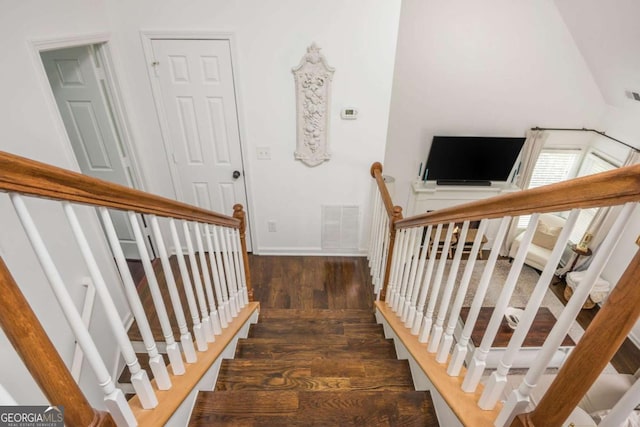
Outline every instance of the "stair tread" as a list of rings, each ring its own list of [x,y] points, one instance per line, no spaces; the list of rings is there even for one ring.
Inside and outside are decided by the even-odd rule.
[[[276,425],[299,426],[342,425],[411,426],[439,426],[429,392],[405,391],[388,391],[383,393],[366,391],[334,392],[330,393],[299,391],[272,391],[268,392],[254,391],[218,391],[214,392],[200,392],[190,422],[190,426],[220,425],[237,426],[271,426]]]
[[[361,345],[341,344],[334,344],[330,345],[322,344],[317,345],[301,343],[259,343],[254,340],[240,340],[236,352],[235,358],[284,360],[333,359],[339,360],[344,359],[396,359],[396,355],[395,348],[391,340],[381,340],[375,343],[370,343],[366,346]]]
[[[260,320],[266,322],[277,319],[289,320],[294,319],[300,320],[305,319],[321,319],[328,320],[332,319],[341,320],[347,322],[375,322],[374,312],[370,309],[286,309],[262,308],[260,314]]]

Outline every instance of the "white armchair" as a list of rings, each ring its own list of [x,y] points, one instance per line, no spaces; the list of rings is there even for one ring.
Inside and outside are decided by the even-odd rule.
[[[565,223],[565,219],[553,214],[546,213],[540,215],[538,224],[531,244],[528,249],[524,263],[538,270],[543,270],[548,261],[559,234]],[[524,229],[520,234],[516,236],[512,243],[509,253],[509,258],[515,258],[524,234]]]

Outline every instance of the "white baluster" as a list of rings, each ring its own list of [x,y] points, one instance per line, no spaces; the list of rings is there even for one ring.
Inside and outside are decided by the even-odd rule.
[[[232,320],[231,305],[229,299],[228,289],[223,264],[223,257],[219,237],[218,226],[213,226],[212,230],[212,234],[215,252],[216,263],[220,281],[220,284],[223,296],[223,310],[226,321],[229,324]]]
[[[6,390],[2,384],[0,384],[0,406],[14,406],[18,405],[18,404],[8,391]]]
[[[187,221],[182,221],[183,232],[187,246],[187,251],[191,269],[191,277],[192,277],[198,304],[200,308],[201,322],[203,332],[206,342],[214,342],[215,338],[208,309],[203,289],[202,281],[191,237],[191,232],[190,232]]]
[[[484,235],[488,222],[487,220],[482,220],[477,231],[476,238],[473,243],[465,269],[459,285],[457,294],[455,298],[446,328],[440,344],[436,360],[439,363],[446,363],[454,339],[453,334],[459,319],[460,313],[467,291],[470,281],[481,246],[482,247]]]
[[[467,346],[490,282],[500,250],[500,248],[505,237],[511,218],[507,216],[502,218],[492,249],[475,293],[474,298],[461,335],[460,339],[456,345],[447,369],[448,376],[458,376],[468,351]]]
[[[435,323],[432,329],[429,345],[427,351],[434,354],[438,349],[443,332],[443,328],[444,322],[451,298],[459,267],[469,226],[469,221],[465,221],[458,237],[456,250],[454,256],[454,258],[450,267],[448,278],[444,289]]]
[[[175,280],[174,275],[160,228],[157,217],[151,214],[150,221],[164,274],[166,283],[180,335],[180,340],[186,361],[189,363],[195,363],[197,358],[192,336],[188,328],[178,289]],[[185,373],[184,365],[181,358],[180,363],[177,367],[172,360],[171,365],[174,375],[181,375]]]
[[[499,363],[497,370],[493,372],[486,384],[478,404],[481,409],[489,410],[493,408],[501,396],[507,381],[507,375],[519,350],[527,335],[548,288],[550,282],[565,249],[569,238],[580,211],[575,209],[570,214],[559,236],[546,265],[536,284],[535,288],[530,296],[523,314],[509,342],[508,346]]]
[[[407,317],[405,321],[405,328],[412,328],[415,321],[416,313],[416,306],[419,294],[420,286],[422,280],[427,254],[428,254],[429,236],[433,226],[428,226],[426,230],[426,236],[424,233],[424,227],[422,227],[419,233],[420,247],[420,257],[417,272],[414,278],[412,288],[410,294],[411,295]],[[422,245],[423,241],[423,235],[424,237],[424,245]]]
[[[99,268],[79,221],[71,204],[65,201],[62,205],[73,233],[82,255],[103,307],[108,322],[131,374],[131,382],[143,408],[152,409],[158,405],[158,401],[152,388],[146,371],[142,370],[135,352],[120,318],[118,311],[112,299],[103,276]]]
[[[388,250],[390,242],[389,222],[385,221],[383,225],[383,242],[382,257],[379,268],[378,275],[380,279],[377,286],[375,287],[374,291],[376,295],[376,300],[380,300],[380,291],[384,283],[385,277],[386,266],[388,257]]]
[[[604,419],[600,422],[599,427],[616,427],[624,425],[626,420],[638,405],[640,405],[640,381],[636,380],[634,384],[629,388],[618,402],[614,406]]]
[[[378,251],[380,232],[381,221],[380,220],[380,198],[378,192],[376,191],[374,200],[373,217],[371,225],[370,256],[369,262],[373,285],[377,285],[378,279],[375,274],[378,270]]]
[[[403,267],[401,271],[402,275],[399,281],[398,290],[396,298],[394,301],[394,311],[398,316],[402,315],[401,309],[404,303],[404,298],[406,291],[407,285],[411,271],[413,252],[415,245],[417,230],[416,228],[412,228],[407,231],[409,236],[406,240],[407,244],[404,253]]]
[[[374,185],[373,194],[373,201],[372,216],[369,235],[368,259],[369,263],[370,270],[373,274],[375,262],[374,256],[375,252],[375,246],[377,234],[378,221],[379,209],[380,198],[379,193],[376,187]]]
[[[220,278],[216,260],[217,257],[214,251],[211,234],[212,234],[211,229],[209,224],[204,224],[207,248],[209,254],[210,264],[216,298],[218,302],[218,306],[217,313],[221,327],[225,329],[228,325],[226,317],[224,313],[224,306],[223,308],[224,301],[220,283]]]
[[[419,335],[419,342],[424,343],[429,341],[429,337],[433,321],[433,315],[438,297],[446,264],[455,225],[453,222],[448,225],[444,243],[440,257],[440,259],[433,283],[433,288],[431,292],[431,296],[422,322],[422,329]]]
[[[98,208],[111,249],[117,264],[120,275],[122,279],[125,292],[149,357],[149,363],[159,390],[167,390],[171,388],[171,381],[164,360],[158,351],[149,323],[132,277],[110,216],[105,207]]]
[[[400,273],[402,255],[406,233],[406,228],[401,230],[396,230],[396,235],[393,252],[392,262],[392,266],[386,294],[386,302],[389,307],[392,307],[398,277]]]
[[[241,309],[246,305],[245,300],[243,286],[246,288],[246,284],[243,285],[240,265],[243,263],[240,257],[240,252],[238,248],[239,236],[236,235],[237,231],[236,229],[230,229],[229,232],[230,241],[233,258],[234,269],[238,291],[238,303]]]
[[[411,295],[413,291],[414,283],[416,281],[416,277],[419,264],[421,243],[423,230],[423,227],[414,227],[415,241],[412,247],[412,261],[410,269],[410,272],[404,297],[404,301],[401,301],[401,321],[406,323],[409,312],[409,308],[411,303]]]
[[[480,346],[475,349],[472,360],[468,367],[467,373],[463,381],[462,388],[464,392],[473,392],[477,387],[486,366],[486,360],[492,344],[499,329],[505,312],[523,266],[527,253],[530,244],[537,225],[539,214],[532,214],[530,218],[530,222],[525,232],[516,256],[512,262],[511,267],[494,308],[490,321],[484,333]]]
[[[223,227],[220,227],[220,235],[221,247],[223,256],[224,268],[229,295],[229,303],[232,317],[237,317],[238,313],[237,292],[234,273],[231,264],[229,255],[228,236],[227,229]]]
[[[421,329],[426,301],[430,287],[434,267],[437,256],[437,251],[443,226],[442,224],[438,224],[435,233],[431,249],[429,253],[429,260],[427,264],[427,269],[423,278],[419,297],[416,310],[416,314],[411,331],[412,335],[418,335]],[[431,225],[426,238],[428,242],[431,237]]]
[[[22,198],[19,194],[11,193],[10,197],[19,218],[32,245],[40,263],[62,310],[98,381],[104,395],[105,405],[119,426],[133,426],[137,425],[135,418],[121,390],[117,389],[81,317],[77,310],[73,301],[40,235]]]
[[[249,303],[247,283],[246,278],[246,274],[244,262],[244,254],[243,250],[240,235],[240,231],[234,228],[233,233],[235,243],[234,243],[238,259],[240,279],[242,299],[243,299],[243,306],[245,306]]]
[[[172,217],[169,222],[170,231],[172,238],[180,272],[183,283],[183,287],[193,324],[193,334],[195,338],[197,350],[203,352],[207,350],[208,346],[202,325],[199,316],[198,309],[192,287],[191,281],[182,249],[182,244],[178,235],[174,219]]]
[[[178,371],[184,370],[182,358],[179,347],[174,338],[170,322],[156,276],[148,254],[144,240],[135,212],[129,211],[127,215],[134,234],[135,241],[147,280],[149,289],[156,311],[163,335],[165,339],[167,355],[172,366],[176,362]]]
[[[565,307],[548,336],[544,344],[518,389],[512,391],[508,397],[495,423],[498,426],[510,425],[516,415],[525,411],[529,403],[530,392],[533,389],[568,332],[572,324],[579,313],[603,267],[607,263],[612,252],[618,242],[629,219],[636,205],[635,203],[626,203],[610,230],[594,255],[584,277]]]
[[[199,223],[194,223],[195,228],[196,244],[198,251],[200,266],[204,280],[204,286],[210,310],[210,322],[213,334],[220,335],[222,331],[214,298],[209,268],[203,243],[200,225]],[[215,338],[211,341],[211,342],[215,341]]]

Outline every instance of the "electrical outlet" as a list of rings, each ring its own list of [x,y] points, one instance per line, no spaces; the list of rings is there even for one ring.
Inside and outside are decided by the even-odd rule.
[[[271,156],[270,147],[256,147],[256,152],[258,161],[259,160],[270,160]]]
[[[269,221],[267,222],[268,232],[275,232],[277,231],[276,222],[274,221]]]

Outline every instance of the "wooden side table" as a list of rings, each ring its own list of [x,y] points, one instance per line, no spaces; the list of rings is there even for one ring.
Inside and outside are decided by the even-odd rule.
[[[578,249],[576,244],[572,244],[571,243],[570,248],[576,255],[570,268],[566,273],[571,272],[573,271],[578,260],[581,256],[585,256],[588,257],[592,255],[592,250],[589,248],[587,248],[586,252]]]

